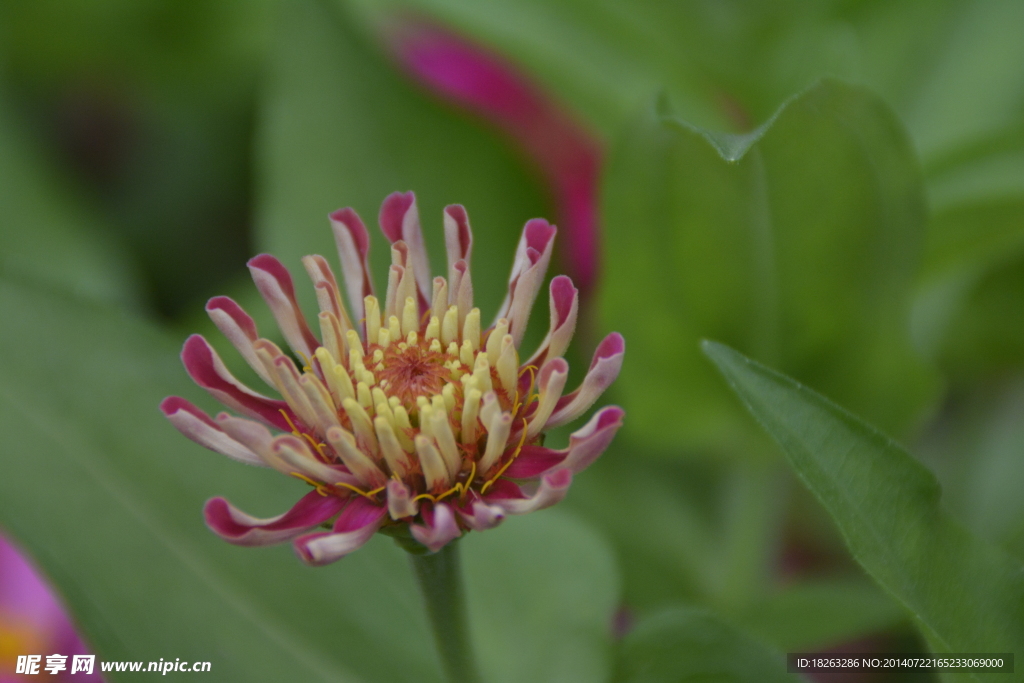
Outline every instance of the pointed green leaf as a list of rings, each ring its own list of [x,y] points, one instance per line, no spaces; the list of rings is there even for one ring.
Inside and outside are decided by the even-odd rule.
[[[781,447],[792,468],[832,516],[857,561],[885,589],[903,605],[937,652],[1021,652],[1024,647],[1024,575],[1020,565],[1001,551],[970,534],[941,508],[939,486],[934,475],[899,446],[859,419],[795,381],[761,365],[720,343],[704,342],[704,350],[746,406]]]
[[[723,339],[840,398],[889,428],[900,429],[918,414],[935,385],[910,350],[906,328],[912,280],[922,248],[924,212],[921,183],[913,153],[898,122],[879,99],[861,88],[826,80],[787,103],[730,162],[704,132],[663,113],[647,110],[618,142],[610,158],[605,185],[606,278],[601,303],[605,320],[630,339],[632,357],[644,360],[627,364],[616,386],[632,415],[626,428],[638,439],[654,443],[748,450],[747,422],[698,352],[698,339],[709,336]]]

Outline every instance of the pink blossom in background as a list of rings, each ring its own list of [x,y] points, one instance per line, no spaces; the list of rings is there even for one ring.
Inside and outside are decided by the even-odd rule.
[[[92,675],[79,674],[69,675],[73,655],[89,653],[62,607],[29,563],[10,542],[0,535],[0,683],[33,680],[37,677],[14,674],[18,655],[42,654],[44,666],[46,655],[55,654],[68,655],[67,670],[56,676],[40,671],[47,681],[75,681],[81,683],[101,683],[103,679],[98,673],[98,661]]]
[[[495,53],[444,28],[421,19],[403,19],[393,24],[389,33],[389,42],[400,62],[417,80],[439,95],[487,119],[512,137],[539,168],[553,194],[564,241],[563,268],[579,288],[583,297],[592,292],[598,275],[599,255],[597,200],[601,158],[601,146],[578,122],[556,105],[548,95],[514,66]]]

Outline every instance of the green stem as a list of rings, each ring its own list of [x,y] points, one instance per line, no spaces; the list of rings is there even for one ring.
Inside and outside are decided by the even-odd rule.
[[[470,642],[458,543],[452,541],[435,554],[409,554],[423,596],[442,662],[451,683],[480,683],[481,679],[477,671]]]

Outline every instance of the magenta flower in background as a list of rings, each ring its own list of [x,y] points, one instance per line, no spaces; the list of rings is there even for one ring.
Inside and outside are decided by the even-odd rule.
[[[71,658],[77,654],[89,654],[64,610],[47,586],[29,563],[10,542],[0,535],[0,683],[10,683],[32,679],[14,674],[18,655],[42,655],[44,664],[46,655],[55,654],[68,655],[68,667],[66,671],[53,675],[42,672],[48,681],[80,681],[84,683],[99,683],[104,679],[98,674],[99,664],[95,665],[93,674],[78,673],[69,675]]]
[[[435,24],[419,19],[405,19],[392,24],[388,40],[401,65],[416,79],[434,92],[487,119],[511,136],[540,170],[553,194],[559,221],[563,229],[563,266],[586,298],[596,285],[599,267],[598,217],[597,200],[601,159],[600,145],[577,121],[562,109],[540,88],[515,67],[493,52]]]
[[[215,533],[238,545],[261,545],[293,540],[301,559],[314,566],[332,562],[357,549],[379,530],[408,540],[407,549],[435,552],[467,531],[493,528],[509,514],[522,514],[552,505],[563,498],[574,476],[601,455],[622,423],[623,410],[612,406],[599,410],[562,451],[543,447],[543,430],[569,423],[587,411],[618,374],[624,353],[624,339],[615,332],[599,343],[585,379],[575,391],[564,393],[569,364],[562,357],[575,330],[579,293],[566,275],[550,281],[550,330],[537,351],[523,361],[518,347],[550,261],[556,228],[540,218],[527,222],[514,259],[508,294],[493,323],[485,327],[473,299],[470,259],[474,241],[464,207],[451,205],[443,212],[449,276],[431,279],[414,194],[393,193],[383,203],[378,221],[392,245],[392,261],[383,308],[375,295],[367,264],[369,236],[360,218],[349,208],[330,215],[352,314],[346,309],[334,274],[323,256],[307,256],[302,260],[318,294],[320,338],[314,335],[297,305],[291,276],[278,260],[265,254],[248,262],[256,284],[301,366],[258,332],[252,319],[231,299],[217,296],[206,305],[211,318],[256,372],[283,400],[273,399],[249,389],[232,376],[209,343],[197,334],[187,340],[181,358],[194,381],[244,418],[222,413],[214,419],[184,399],[170,396],[160,407],[182,433],[204,446],[245,463],[270,467],[311,484],[312,490],[282,516],[257,520],[217,497],[205,505],[206,522]],[[313,530],[332,520],[331,531]]]

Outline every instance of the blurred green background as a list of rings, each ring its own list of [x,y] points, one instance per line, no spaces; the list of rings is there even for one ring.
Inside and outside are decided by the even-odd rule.
[[[212,680],[434,681],[441,677],[403,556],[384,539],[327,570],[307,570],[286,549],[239,549],[222,544],[201,524],[201,501],[222,494],[259,515],[281,512],[302,487],[226,462],[183,440],[156,412],[159,399],[174,392],[216,411],[187,380],[175,356],[185,334],[199,330],[227,349],[201,311],[207,297],[229,293],[268,331],[274,327],[244,268],[250,255],[269,250],[299,275],[299,256],[334,253],[325,214],[352,205],[370,225],[389,191],[415,190],[436,269],[441,260],[440,211],[449,202],[467,206],[476,236],[474,281],[485,318],[500,303],[519,230],[529,217],[572,218],[548,167],[521,131],[432,87],[402,55],[402,37],[423,26],[501,60],[601,153],[594,194],[601,248],[596,288],[588,294],[571,364],[579,378],[601,333],[618,329],[628,341],[624,371],[605,398],[626,408],[626,428],[559,507],[465,539],[473,617],[485,675],[492,681],[675,681],[685,673],[637,664],[694,651],[719,653],[705,665],[729,681],[767,680],[786,650],[923,651],[941,641],[854,545],[847,523],[759,428],[698,346],[714,338],[820,392],[890,435],[939,478],[942,510],[987,548],[1019,566],[1024,557],[1024,100],[1024,3],[1014,0],[682,0],[34,0],[0,2],[0,404],[0,526],[32,556],[63,597],[88,642],[103,659],[187,658],[213,661]],[[565,248],[564,229],[559,267],[577,269],[590,255]],[[526,348],[544,333],[546,303],[536,309]],[[377,274],[388,260],[382,237],[373,236]],[[935,680],[925,675],[851,680]]]

